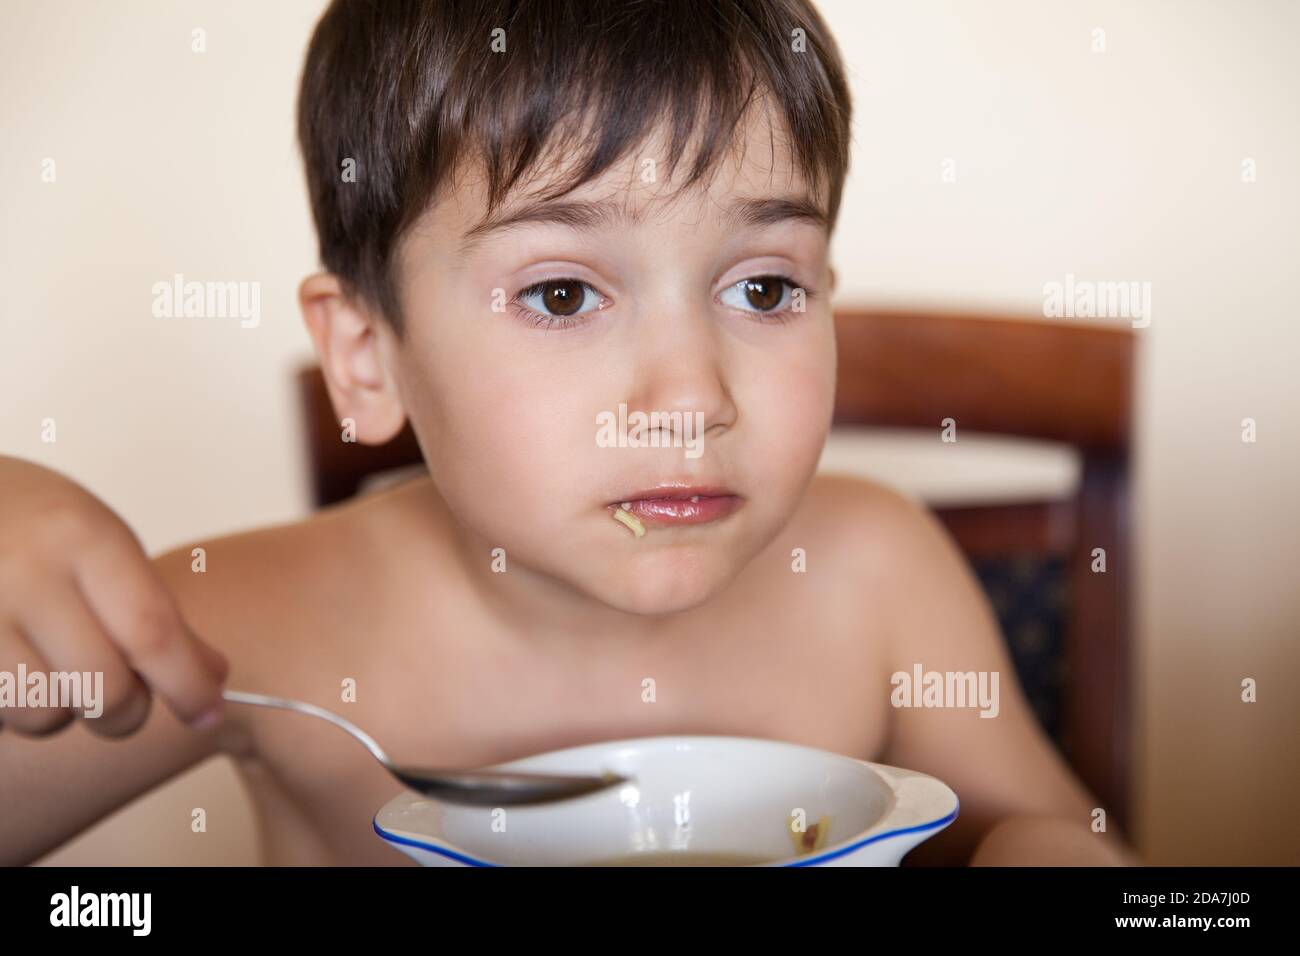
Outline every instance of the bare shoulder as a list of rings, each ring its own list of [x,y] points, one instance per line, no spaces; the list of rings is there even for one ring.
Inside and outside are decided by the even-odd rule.
[[[893,578],[934,569],[935,562],[942,564],[961,559],[946,529],[925,504],[893,488],[866,478],[833,474],[819,474],[813,480],[792,526],[810,535],[859,574]]]
[[[351,520],[337,512],[322,512],[303,520],[190,542],[154,557],[154,565],[197,631],[204,622],[216,625],[212,638],[219,639],[237,618],[289,611],[312,594],[318,583],[336,573],[341,545],[349,539]]]
[[[387,505],[381,495],[321,511],[301,520],[190,542],[154,557],[153,564],[192,630],[224,653],[231,664],[227,687],[292,695],[297,681],[308,679],[313,662],[329,652],[332,636],[365,618],[368,576],[376,566],[374,525],[382,520]],[[228,719],[241,728],[240,708],[228,711]]]
[[[865,477],[830,473],[819,473],[813,478],[806,500],[817,510],[841,511],[852,517],[883,517],[887,515],[896,515],[903,510],[922,508],[898,490]]]
[[[946,644],[960,640],[965,651],[995,657],[1001,652],[996,620],[975,574],[945,526],[926,504],[897,490],[870,480],[851,476],[819,475],[812,484],[796,523],[833,563],[842,582],[855,591],[864,613],[882,625],[892,658],[913,660],[921,645]]]

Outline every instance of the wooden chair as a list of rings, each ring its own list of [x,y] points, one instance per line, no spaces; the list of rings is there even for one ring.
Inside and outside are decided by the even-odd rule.
[[[974,432],[1047,440],[1075,447],[1083,461],[1079,492],[1071,499],[934,509],[964,554],[977,567],[1008,557],[1055,560],[1063,567],[1069,596],[1060,642],[1064,677],[1059,688],[1060,729],[1056,739],[1067,760],[1108,811],[1112,824],[1121,829],[1129,819],[1131,658],[1129,475],[1134,337],[1128,329],[978,315],[843,310],[836,315],[839,360],[835,424],[910,427],[939,431],[943,419],[954,419],[959,435]],[[382,448],[343,442],[318,368],[300,371],[299,385],[308,421],[308,446],[316,505],[323,506],[351,497],[369,475],[422,461],[410,427]],[[1105,549],[1105,573],[1093,573],[1093,552]]]

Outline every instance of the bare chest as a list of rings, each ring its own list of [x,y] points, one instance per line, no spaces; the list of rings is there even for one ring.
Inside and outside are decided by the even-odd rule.
[[[887,683],[879,639],[865,622],[779,613],[741,617],[730,625],[645,646],[611,645],[605,653],[551,655],[526,644],[509,653],[496,634],[460,634],[455,642],[432,642],[427,648],[372,633],[362,648],[334,641],[305,668],[300,657],[286,692],[335,710],[372,734],[397,762],[431,766],[473,767],[594,741],[669,734],[722,734],[786,740],[871,760],[883,749],[887,725]],[[256,754],[242,764],[259,819],[268,864],[401,864],[407,861],[375,836],[370,825],[374,812],[399,792],[399,787],[360,745],[335,728],[309,717],[250,708],[246,715]]]

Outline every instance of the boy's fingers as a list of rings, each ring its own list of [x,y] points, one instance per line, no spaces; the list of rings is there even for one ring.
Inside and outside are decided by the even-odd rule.
[[[190,723],[221,704],[221,679],[212,669],[212,657],[201,650],[199,641],[185,623],[166,588],[141,551],[125,552],[120,546],[113,549],[105,547],[86,555],[79,577],[83,594],[131,666],[183,722]]]
[[[98,736],[109,738],[120,738],[134,733],[143,726],[152,710],[152,695],[142,679],[128,668],[129,691],[123,693],[110,705],[106,703],[102,716],[84,721],[86,728]]]
[[[26,688],[17,688],[22,706],[0,707],[0,721],[4,724],[6,732],[12,730],[23,735],[40,736],[51,734],[65,727],[75,717],[69,709],[44,706],[26,706]],[[14,622],[0,623],[0,670],[16,675],[20,665],[29,673],[49,673],[49,667],[42,655],[34,648]]]
[[[215,679],[223,685],[229,673],[229,661],[222,652],[213,647],[196,635],[194,639],[200,653],[204,658]]]
[[[38,650],[52,671],[65,673],[77,682],[78,704],[72,708],[74,715],[87,717],[87,728],[111,736],[120,736],[136,729],[148,712],[148,690],[130,668],[72,581],[66,581],[32,601],[21,621],[26,637]]]

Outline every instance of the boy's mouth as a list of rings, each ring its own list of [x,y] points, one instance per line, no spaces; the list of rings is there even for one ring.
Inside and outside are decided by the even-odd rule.
[[[667,484],[631,493],[605,506],[612,512],[621,508],[646,525],[675,526],[701,524],[717,520],[733,512],[741,503],[741,497],[728,489],[714,486],[692,486],[673,484]]]

